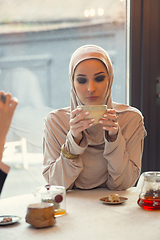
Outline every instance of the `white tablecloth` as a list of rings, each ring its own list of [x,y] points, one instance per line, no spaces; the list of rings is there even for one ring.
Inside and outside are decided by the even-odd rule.
[[[66,198],[66,206],[67,214],[64,216],[56,218],[56,224],[52,227],[40,229],[35,229],[25,222],[25,217],[28,204],[36,202],[35,198],[32,194],[19,196],[0,200],[0,215],[5,215],[9,214],[21,216],[20,222],[12,225],[4,226],[0,226],[0,240],[20,240],[18,239],[27,240],[39,240],[44,239],[48,240],[52,239],[61,240],[83,240],[87,239],[92,240],[146,240],[160,240],[160,211],[146,211],[140,208],[137,203],[139,193],[136,190],[136,188],[132,188],[126,191],[120,192],[110,191],[106,189],[99,188],[92,190],[73,190],[67,193]],[[119,205],[107,205],[100,202],[99,199],[113,193],[118,193],[120,196],[129,197],[126,203]]]

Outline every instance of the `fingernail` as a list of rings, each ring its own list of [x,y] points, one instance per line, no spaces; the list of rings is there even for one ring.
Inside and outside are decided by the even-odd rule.
[[[94,122],[95,120],[96,119],[91,119],[91,122]]]
[[[86,113],[85,111],[85,115],[89,115],[89,114],[88,110]]]
[[[104,114],[104,117],[108,117],[108,115],[106,114]]]
[[[101,121],[100,119],[99,123],[103,123],[102,119]]]

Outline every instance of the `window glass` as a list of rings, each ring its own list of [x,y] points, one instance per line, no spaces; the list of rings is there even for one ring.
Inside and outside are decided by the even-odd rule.
[[[0,89],[10,92],[19,99],[19,104],[16,110],[9,133],[7,137],[7,142],[18,141],[22,138],[26,139],[27,149],[23,148],[23,152],[42,152],[43,120],[47,113],[53,109],[62,108],[70,105],[70,85],[68,73],[69,62],[72,54],[77,48],[85,44],[95,44],[100,46],[106,50],[109,54],[113,64],[115,77],[113,87],[113,100],[122,103],[126,103],[126,0],[88,0],[29,0],[25,1],[17,0],[0,0]]]

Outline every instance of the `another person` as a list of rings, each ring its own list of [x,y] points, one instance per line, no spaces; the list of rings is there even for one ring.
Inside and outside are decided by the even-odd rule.
[[[93,45],[85,45],[76,50],[72,56],[70,63],[69,72],[71,84],[71,106],[66,108],[52,111],[45,117],[45,123],[43,149],[44,155],[44,169],[43,173],[44,177],[49,184],[56,185],[62,185],[69,189],[75,188],[86,189],[91,189],[97,187],[105,187],[116,190],[124,190],[134,185],[139,177],[141,169],[141,161],[143,150],[143,144],[146,133],[143,121],[143,117],[139,110],[130,106],[113,102],[111,93],[114,75],[112,65],[109,57],[105,50],[100,47]],[[100,120],[98,124],[93,125],[94,119],[84,120],[84,116],[88,114],[88,112],[83,113],[76,107],[80,105],[101,105],[100,104],[107,105],[107,111]]]
[[[2,159],[3,153],[6,137],[7,134],[10,126],[13,115],[13,114],[18,103],[17,99],[11,97],[11,94],[7,93],[6,95],[4,92],[0,91],[0,193],[1,195],[2,188],[5,181],[7,175],[9,171],[10,167],[2,162]]]

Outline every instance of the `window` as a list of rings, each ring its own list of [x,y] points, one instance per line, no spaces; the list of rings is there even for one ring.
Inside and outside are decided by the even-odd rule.
[[[79,47],[86,44],[95,44],[104,48],[109,54],[113,64],[115,77],[113,87],[113,100],[118,102],[127,103],[126,66],[126,16],[127,0],[101,0],[97,1],[93,0],[86,1],[72,0],[30,0],[26,1],[16,0],[1,0],[0,23],[0,88],[10,93],[18,98],[19,104],[16,110],[9,133],[7,137],[7,143],[18,141],[17,146],[12,144],[13,151],[9,150],[13,160],[13,154],[21,153],[22,149],[25,157],[25,152],[37,153],[42,153],[43,121],[44,117],[53,109],[66,107],[70,105],[70,85],[68,73],[68,68],[70,59],[73,52]],[[7,147],[4,156],[7,156]]]

